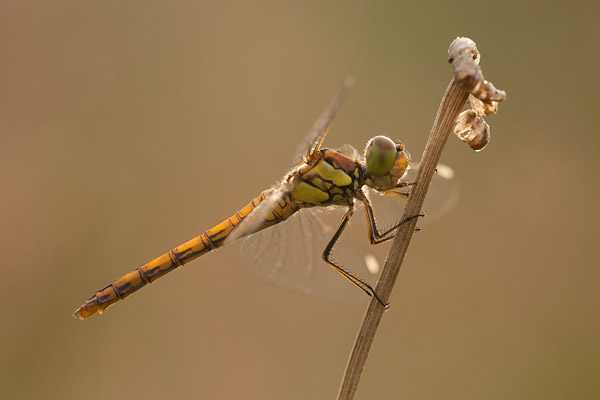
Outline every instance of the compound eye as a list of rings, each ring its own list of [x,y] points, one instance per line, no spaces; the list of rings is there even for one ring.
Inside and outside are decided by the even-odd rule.
[[[384,136],[376,136],[370,140],[367,146],[365,158],[366,158],[367,169],[368,169],[372,176],[377,177],[383,176],[391,170],[395,162],[397,154],[396,144],[390,139]]]

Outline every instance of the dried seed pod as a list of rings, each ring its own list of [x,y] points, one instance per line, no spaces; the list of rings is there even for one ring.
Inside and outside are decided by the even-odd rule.
[[[469,101],[472,109],[476,114],[480,116],[484,116],[492,114],[497,112],[498,108],[498,102],[496,101],[485,102],[470,94],[469,97]]]
[[[501,101],[505,99],[506,95],[504,91],[496,89],[492,83],[485,80],[481,71],[478,65],[480,60],[480,54],[477,50],[475,43],[470,39],[462,37],[458,37],[452,43],[448,51],[449,56],[448,61],[453,65],[456,83],[464,89],[478,98],[487,102],[492,101]]]
[[[458,138],[469,145],[474,151],[481,151],[490,142],[490,132],[489,125],[479,116],[472,110],[468,110],[463,112],[457,117],[454,132]]]

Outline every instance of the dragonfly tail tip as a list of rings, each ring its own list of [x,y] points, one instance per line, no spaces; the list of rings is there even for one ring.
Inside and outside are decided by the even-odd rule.
[[[84,320],[84,319],[79,313],[80,309],[77,309],[72,315],[74,318],[80,320]]]
[[[82,306],[78,308],[72,315],[74,318],[82,321],[84,320],[90,315],[84,307],[85,306]]]

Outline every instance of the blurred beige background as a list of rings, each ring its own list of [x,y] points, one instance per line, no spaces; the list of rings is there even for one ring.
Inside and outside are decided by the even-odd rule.
[[[449,142],[442,161],[454,167],[461,185],[460,202],[450,213],[415,236],[364,372],[357,399],[597,399],[600,395],[600,272],[598,266],[598,68],[599,8],[588,2],[450,2],[308,2],[0,1],[0,180],[0,241],[3,257],[0,284],[0,397],[8,399],[195,398],[334,399],[368,297],[345,303],[313,298],[277,289],[256,278],[239,259],[239,244],[209,254],[109,310],[82,323],[70,317],[76,307],[103,285],[220,221],[282,176],[291,153],[349,72],[357,81],[327,140],[328,147],[350,143],[361,148],[372,135],[385,133],[401,139],[418,159],[451,73],[445,52],[456,35],[470,36],[480,47],[484,76],[509,94],[498,115],[489,117],[493,142],[478,155],[453,138]]]

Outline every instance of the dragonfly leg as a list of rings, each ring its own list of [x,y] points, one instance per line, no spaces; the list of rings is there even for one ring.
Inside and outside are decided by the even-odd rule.
[[[343,217],[336,231],[324,250],[322,255],[322,259],[339,273],[363,291],[370,296],[374,296],[381,305],[387,308],[388,304],[382,301],[370,284],[333,262],[330,258],[331,252],[335,244],[340,237],[354,212],[354,207],[350,206],[348,210]]]
[[[385,195],[399,197],[404,198],[408,198],[410,193],[406,192],[399,192],[394,189],[397,189],[416,185],[415,181],[412,182],[400,182],[397,184],[389,187],[378,189],[378,191]]]
[[[409,182],[400,182],[393,186],[391,187],[396,188],[401,188],[410,186],[414,186],[418,183],[416,181],[413,181]]]
[[[409,197],[409,193],[407,192],[397,192],[393,190],[389,189],[391,190],[380,190],[378,191],[385,195],[403,198],[405,199]]]
[[[367,225],[368,236],[371,244],[376,245],[391,240],[395,235],[396,230],[402,225],[407,222],[415,218],[425,216],[423,213],[409,217],[401,221],[391,228],[382,233],[379,233],[371,204],[367,197],[363,195],[359,198],[363,203],[365,207],[365,213]]]

